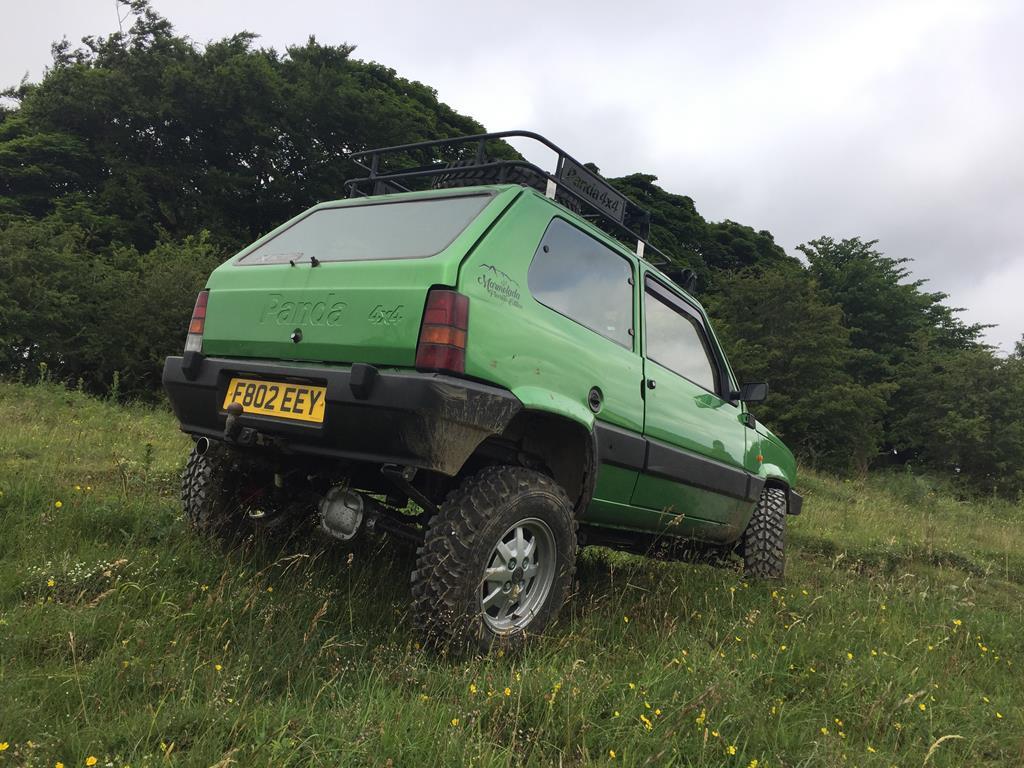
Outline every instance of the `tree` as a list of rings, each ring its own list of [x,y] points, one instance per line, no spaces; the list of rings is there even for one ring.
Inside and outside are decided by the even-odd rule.
[[[40,84],[24,84],[5,92],[19,104],[0,124],[0,214],[45,217],[62,204],[88,208],[91,214],[116,225],[105,234],[109,244],[119,242],[146,251],[162,238],[180,239],[206,228],[212,241],[229,252],[312,204],[345,196],[345,181],[355,173],[346,153],[371,146],[479,132],[480,125],[439,102],[432,88],[399,77],[390,68],[352,58],[353,46],[323,46],[311,37],[304,45],[290,47],[285,54],[254,47],[255,35],[242,32],[201,49],[181,36],[143,0],[132,2],[135,20],[128,33],[85,39],[83,48],[73,50],[65,42],[54,47],[54,64]]]
[[[765,271],[753,269],[720,275],[719,290],[707,303],[740,381],[769,381],[771,393],[767,401],[755,411],[798,452],[815,464],[832,469],[865,468],[875,455],[882,437],[881,418],[890,384],[858,385],[850,372],[856,359],[839,308],[825,302],[814,282],[797,265]]]

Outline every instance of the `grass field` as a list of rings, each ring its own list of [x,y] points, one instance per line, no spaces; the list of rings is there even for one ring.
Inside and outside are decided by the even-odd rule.
[[[593,548],[581,554],[577,593],[548,637],[536,639],[521,656],[449,661],[420,651],[406,615],[411,551],[393,542],[364,542],[351,548],[313,538],[276,550],[253,548],[228,554],[190,536],[177,512],[177,479],[188,445],[167,411],[116,407],[55,386],[0,386],[0,766],[98,766],[495,765],[892,766],[1015,766],[1024,764],[1024,509],[1005,501],[964,502],[923,479],[901,474],[846,481],[806,474],[804,515],[791,520],[788,577],[784,584],[749,583],[736,571],[652,561]]]

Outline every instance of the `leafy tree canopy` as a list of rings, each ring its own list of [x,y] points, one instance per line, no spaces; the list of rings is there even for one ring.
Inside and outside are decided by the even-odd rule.
[[[0,103],[0,374],[46,369],[101,392],[119,375],[121,392],[152,397],[158,390],[161,358],[180,349],[192,301],[211,269],[231,252],[316,202],[341,197],[355,169],[347,154],[355,150],[481,132],[481,125],[438,101],[435,91],[377,63],[356,60],[352,45],[325,46],[311,38],[282,52],[257,46],[257,36],[244,31],[201,48],[180,34],[144,0],[131,0],[133,22],[128,32],[53,45],[53,64],[40,83],[23,82],[3,92],[9,103]],[[771,381],[772,397],[757,411],[808,461],[832,468],[863,468],[888,458],[955,473],[980,486],[1012,493],[1024,488],[1024,339],[1004,361],[978,341],[984,326],[963,324],[942,293],[929,292],[911,276],[907,258],[885,256],[872,240],[819,238],[800,247],[808,264],[787,255],[770,234],[733,221],[709,222],[700,215],[692,198],[662,190],[653,174],[635,173],[610,182],[652,213],[652,239],[675,260],[698,271],[706,303],[742,379]],[[503,144],[491,148],[502,157],[516,154]]]

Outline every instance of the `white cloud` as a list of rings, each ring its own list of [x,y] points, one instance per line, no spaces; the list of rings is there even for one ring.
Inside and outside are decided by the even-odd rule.
[[[287,6],[227,0],[156,0],[155,5],[185,34],[202,43],[246,28],[279,50],[314,33],[321,42],[358,44],[357,56],[376,60],[437,88],[440,98],[494,130],[520,127],[535,130],[612,175],[636,171],[655,173],[669,190],[691,196],[709,219],[729,218],[772,231],[786,249],[823,234],[874,239],[890,256],[914,258],[914,273],[970,309],[969,320],[1002,323],[990,337],[1005,347],[1024,332],[1024,314],[1014,311],[1008,280],[1021,281],[1024,258],[1019,223],[1024,201],[1024,48],[1017,39],[1024,26],[1024,4],[1011,0],[866,0],[843,4],[806,0],[753,3],[736,0],[699,4],[664,0],[561,2],[522,0],[513,7],[445,0],[371,4],[349,0],[292,0]],[[5,8],[0,39],[0,84],[14,84],[26,70],[38,79],[49,59],[49,42],[64,35],[103,34],[117,28],[113,0],[54,0]]]

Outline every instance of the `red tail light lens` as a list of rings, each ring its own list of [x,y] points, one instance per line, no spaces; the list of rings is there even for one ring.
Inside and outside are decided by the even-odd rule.
[[[202,336],[204,331],[209,291],[204,289],[198,294],[185,343],[185,351],[188,352],[192,351],[197,352],[201,351],[202,341]]]
[[[189,334],[202,334],[204,329],[209,291],[204,289],[198,294],[189,328]]]
[[[416,368],[423,371],[435,371],[462,374],[465,370],[465,355],[467,339],[469,302],[468,297],[451,290],[434,289],[428,294],[416,354]]]

